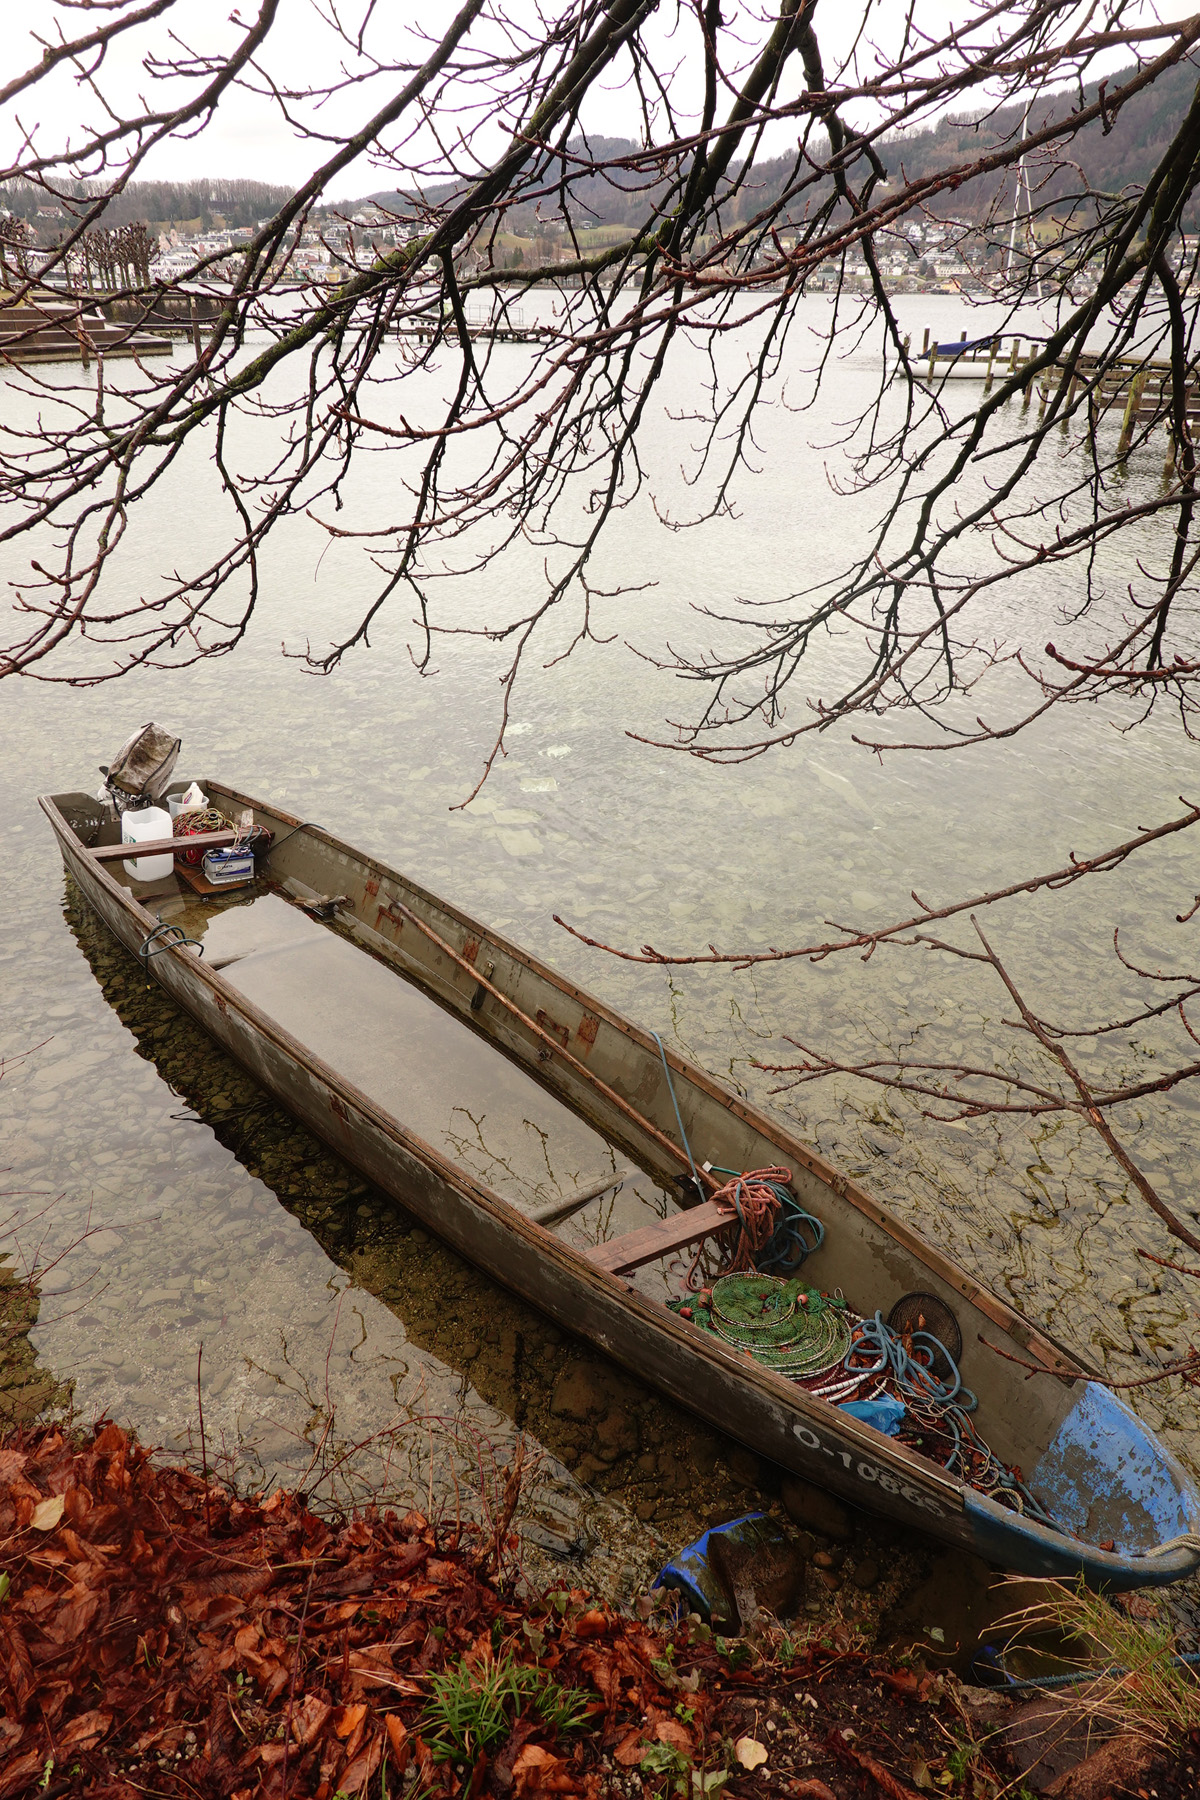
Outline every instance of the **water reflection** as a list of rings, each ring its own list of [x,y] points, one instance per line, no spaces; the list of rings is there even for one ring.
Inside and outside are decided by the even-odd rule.
[[[1096,850],[1176,812],[1197,752],[1165,713],[1125,736],[1123,707],[1074,709],[983,755],[872,757],[835,728],[774,758],[709,769],[635,742],[695,700],[621,642],[653,652],[708,630],[693,605],[724,615],[734,595],[765,599],[840,568],[876,502],[830,495],[846,466],[832,445],[879,375],[869,348],[845,361],[810,413],[769,408],[759,422],[764,463],[730,515],[700,533],[661,533],[647,503],[622,513],[596,562],[596,589],[631,591],[596,607],[598,633],[564,662],[531,663],[516,694],[508,754],[464,812],[495,725],[506,645],[458,637],[438,676],[419,679],[407,654],[404,610],[381,619],[370,649],[321,682],[278,652],[337,636],[373,589],[368,566],[300,518],[263,553],[261,614],[236,655],[179,672],[146,671],[105,689],[5,684],[0,729],[0,850],[7,888],[0,918],[0,1054],[34,1051],[0,1083],[0,1159],[31,1220],[53,1199],[52,1249],[100,1227],[62,1279],[97,1271],[85,1294],[45,1295],[35,1338],[46,1364],[73,1379],[84,1418],[105,1406],[167,1444],[196,1419],[196,1339],[203,1332],[208,1421],[241,1454],[252,1431],[304,1425],[308,1401],[291,1394],[280,1334],[319,1413],[327,1368],[344,1440],[360,1440],[397,1415],[397,1392],[504,1439],[519,1408],[536,1431],[562,1431],[560,1464],[582,1468],[588,1426],[550,1408],[567,1349],[526,1338],[508,1300],[409,1235],[394,1301],[371,1256],[400,1254],[374,1198],[285,1120],[127,965],[122,999],[137,1017],[140,1055],[63,928],[60,858],[32,796],[86,785],[132,728],[153,715],[183,735],[190,772],[214,772],[332,828],[523,945],[796,1127],[964,1267],[1114,1376],[1136,1378],[1195,1333],[1195,1283],[1134,1258],[1135,1245],[1169,1256],[1172,1243],[1073,1121],[944,1127],[844,1082],[778,1099],[754,1060],[775,1061],[785,1031],[846,1056],[921,1038],[932,1056],[973,1045],[1006,1054],[999,999],[918,951],[741,974],[619,965],[568,940],[550,921],[555,911],[606,942],[688,949],[816,941],[830,918],[887,923],[910,913],[912,888],[935,905]],[[1109,954],[1115,920],[1146,963],[1187,964],[1196,927],[1175,925],[1197,888],[1191,843],[1171,839],[1090,888],[1010,903],[993,913],[994,941],[1049,1010],[1130,1012]],[[223,520],[202,501],[204,468],[180,464],[156,491],[108,574],[115,605],[164,564],[211,557]],[[1173,1206],[1194,1210],[1200,1112],[1185,1089],[1123,1113],[1127,1140]],[[525,603],[542,576],[541,550],[529,545],[502,563],[445,584],[447,617],[476,624]],[[648,1510],[654,1532],[690,1517],[691,1484],[646,1430],[639,1451],[601,1466],[638,1471],[622,1516]],[[1142,1416],[1197,1468],[1197,1394],[1146,1388],[1132,1396]],[[987,628],[1009,639],[1015,610],[1052,622],[1071,599],[1053,567],[999,604]],[[899,297],[905,330],[957,337],[963,303],[955,297]],[[348,506],[367,522],[394,514],[393,462],[365,462]],[[469,1309],[475,1285],[491,1300],[440,1350],[441,1313]],[[840,679],[843,640],[828,641],[811,682],[815,694]],[[660,469],[678,468],[680,431],[661,419],[653,451]],[[805,301],[806,351],[817,354],[829,308]],[[1153,492],[1161,456],[1131,461],[1130,487]],[[1163,1066],[1149,1036],[1122,1051],[1127,1068]],[[193,1067],[207,1071],[196,1105],[181,1105]],[[13,421],[24,403],[0,377]],[[1103,570],[1119,605],[1122,570]],[[568,1482],[563,1517],[582,1505]]]

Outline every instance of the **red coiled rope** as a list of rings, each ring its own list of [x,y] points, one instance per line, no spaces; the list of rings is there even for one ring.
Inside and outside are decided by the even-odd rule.
[[[784,1167],[767,1167],[735,1176],[711,1196],[713,1202],[729,1206],[742,1227],[731,1260],[722,1264],[721,1274],[752,1272],[775,1231],[782,1203],[776,1187],[786,1187],[791,1181],[793,1171]],[[697,1292],[703,1282],[700,1266],[706,1247],[702,1240],[687,1272],[686,1285],[690,1291]]]

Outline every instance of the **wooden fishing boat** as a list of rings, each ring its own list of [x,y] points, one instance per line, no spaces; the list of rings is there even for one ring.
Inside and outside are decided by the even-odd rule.
[[[175,999],[285,1107],[457,1251],[564,1327],[754,1451],[849,1501],[1029,1574],[1073,1576],[1119,1589],[1172,1582],[1200,1566],[1200,1500],[1188,1477],[1124,1402],[1088,1377],[1092,1373],[763,1112],[493,931],[316,826],[213,780],[201,786],[228,820],[248,809],[273,838],[251,889],[200,896],[174,878],[142,887],[118,845],[120,824],[82,792],[40,798],[72,879],[108,927]],[[825,1228],[802,1277],[870,1317],[916,1292],[951,1310],[961,1331],[961,1376],[978,1398],[977,1427],[1002,1463],[1019,1468],[1053,1525],[974,1485],[671,1310],[683,1250],[729,1236],[730,1208],[712,1198],[721,1174],[784,1165],[795,1197]],[[996,1350],[1054,1371],[1033,1377]]]

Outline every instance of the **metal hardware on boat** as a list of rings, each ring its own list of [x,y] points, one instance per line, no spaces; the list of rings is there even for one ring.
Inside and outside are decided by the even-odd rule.
[[[136,955],[144,964],[163,951],[186,946],[195,948],[202,957],[204,953],[203,943],[187,936],[178,924],[161,921],[143,940],[137,949]]]
[[[481,1010],[487,995],[488,989],[481,980],[478,985],[470,1003],[471,1012],[477,1012]],[[484,971],[484,975],[489,981],[494,973],[495,963],[488,961]]]
[[[351,904],[348,895],[319,895],[309,899],[301,899],[298,903],[302,910],[318,920],[326,921],[335,916],[338,910]]]

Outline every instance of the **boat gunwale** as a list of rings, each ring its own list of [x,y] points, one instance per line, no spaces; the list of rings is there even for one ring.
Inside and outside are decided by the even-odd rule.
[[[1068,1387],[1099,1374],[1079,1355],[1043,1331],[940,1252],[916,1230],[794,1136],[789,1127],[747,1102],[706,1070],[663,1045],[663,1052],[671,1069],[751,1129],[776,1144],[840,1199],[851,1205],[1022,1346],[1041,1353],[1048,1365],[1059,1359],[1064,1366],[1047,1371]],[[357,849],[311,821],[302,821],[220,781],[206,783],[206,791],[220,790],[232,800],[283,819],[300,830],[312,832],[332,850],[396,884],[479,939],[480,956],[486,940],[572,1001],[631,1040],[654,1062],[660,1062],[659,1047],[649,1033],[531,953],[368,852]],[[480,1023],[467,1021],[494,1043],[497,1038]],[[534,1068],[527,1072],[556,1092]]]

